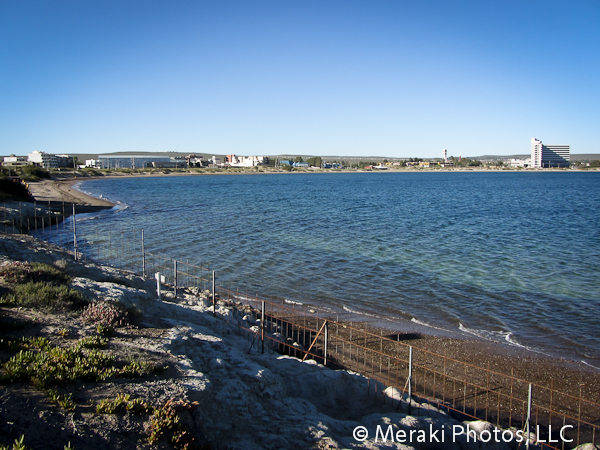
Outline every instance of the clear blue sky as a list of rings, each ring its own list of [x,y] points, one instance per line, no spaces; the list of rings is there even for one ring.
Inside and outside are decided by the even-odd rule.
[[[600,1],[505,0],[375,1],[272,0],[219,1],[0,0],[0,154],[25,154],[36,149],[53,153],[99,153],[117,151],[170,151],[249,155],[297,154],[400,157],[439,157],[445,147],[452,156],[529,153],[532,136],[548,144],[571,144],[571,153],[600,153]]]

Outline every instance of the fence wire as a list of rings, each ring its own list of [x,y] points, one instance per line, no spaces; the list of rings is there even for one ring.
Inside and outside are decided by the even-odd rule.
[[[458,420],[485,420],[505,429],[525,430],[528,424],[539,448],[569,449],[584,443],[600,444],[600,405],[597,399],[584,398],[581,385],[578,395],[568,394],[547,386],[534,384],[510,374],[503,373],[420,348],[413,348],[402,341],[402,334],[386,335],[368,330],[364,323],[342,321],[311,306],[264,298],[213,283],[214,271],[206,264],[194,264],[147,250],[144,246],[143,230],[134,228],[100,231],[85,234],[77,233],[76,224],[68,224],[49,212],[24,226],[20,223],[4,221],[5,233],[30,231],[37,237],[61,247],[65,253],[82,261],[91,260],[152,279],[159,272],[162,289],[172,298],[183,298],[184,294],[212,302],[216,313],[217,306],[230,306],[230,313],[222,317],[247,338],[253,350],[288,355],[304,359],[312,359],[333,369],[352,370],[396,390],[389,401],[403,399],[398,408],[405,411],[417,414],[427,414],[431,410],[441,410]],[[529,415],[528,394],[531,387],[533,395]],[[561,428],[566,431],[559,437]]]

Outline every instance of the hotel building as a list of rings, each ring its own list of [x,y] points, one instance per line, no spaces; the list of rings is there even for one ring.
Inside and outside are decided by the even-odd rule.
[[[570,145],[545,145],[539,140],[535,138],[531,138],[531,167],[536,168],[568,167],[570,164]]]

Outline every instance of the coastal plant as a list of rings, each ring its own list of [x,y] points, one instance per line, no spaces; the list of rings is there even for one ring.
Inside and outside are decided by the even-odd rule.
[[[44,282],[55,285],[67,284],[71,281],[71,277],[66,274],[59,266],[55,266],[48,264],[36,262],[30,263],[31,262],[13,261],[0,267],[0,277],[3,277],[8,283],[15,284],[23,284],[31,281],[36,282]]]
[[[115,332],[114,327],[100,323],[101,324],[98,324],[96,328],[98,333],[107,336],[114,336]]]
[[[160,408],[155,408],[151,417],[148,441],[152,444],[156,443],[165,433],[170,432],[171,436],[170,441],[176,449],[189,450],[199,447],[195,439],[181,422],[180,414],[186,411],[191,411],[199,404],[196,402],[191,403],[183,400],[178,401],[170,400]]]
[[[14,182],[8,179],[0,178],[0,200],[4,201],[9,200],[29,202],[32,200],[31,196],[27,188],[24,184]]]
[[[79,380],[102,381],[111,376],[118,375],[119,370],[114,367],[114,355],[95,349],[85,349],[84,344],[80,341],[73,346],[66,348],[54,346],[40,338],[37,344],[27,341],[23,343],[28,349],[22,350],[2,365],[3,373],[2,379],[6,382],[29,381],[39,388],[44,388],[54,384]]]
[[[50,178],[50,172],[40,167],[33,165],[25,165],[20,168],[22,178],[28,181],[37,181],[42,178]]]
[[[30,450],[25,446],[24,441],[24,435],[21,435],[18,439],[17,438],[12,446],[6,445],[1,445],[0,443],[0,450]],[[73,446],[72,448],[70,441],[68,444],[64,446],[64,450],[74,450]]]
[[[73,345],[67,348],[52,345],[48,339],[43,337],[27,338],[17,341],[7,341],[6,346],[19,352],[2,365],[3,373],[0,378],[0,382],[4,383],[22,381],[29,381],[37,387],[42,388],[61,383],[68,383],[76,380],[103,381],[110,377],[135,378],[148,376],[162,369],[149,361],[132,360],[121,368],[115,366],[115,359],[112,353],[99,350],[108,344],[108,339],[100,336],[91,336],[79,340]]]
[[[135,359],[118,371],[120,376],[126,378],[133,378],[144,377],[149,375],[157,371],[157,367],[153,363],[146,361],[135,361]]]
[[[28,308],[53,311],[63,311],[79,309],[87,304],[88,302],[84,295],[79,292],[64,285],[55,285],[45,282],[40,282],[30,281],[24,284],[19,284],[14,287],[11,293],[5,296],[5,300],[11,304]]]
[[[99,336],[91,336],[80,339],[77,344],[83,348],[94,349],[100,349],[105,347],[108,342],[108,338],[103,338]]]
[[[101,299],[88,304],[81,314],[81,319],[86,322],[98,325],[109,326],[125,326],[129,324],[130,315],[128,311],[118,303]]]
[[[14,443],[11,447],[7,445],[0,445],[0,450],[28,450],[26,446],[25,446],[23,442],[24,440],[24,435],[21,435],[20,438],[16,439]]]
[[[113,414],[120,410],[124,410],[128,412],[139,414],[149,414],[153,412],[154,408],[149,404],[145,402],[140,398],[134,399],[132,400],[129,394],[123,394],[119,393],[114,400],[104,399],[100,401],[96,408],[96,412],[102,414]]]
[[[200,448],[208,448],[198,446],[195,439],[187,429],[181,422],[181,414],[187,411],[191,411],[198,406],[198,402],[193,402],[169,400],[162,407],[154,407],[140,398],[132,399],[129,394],[125,394],[119,393],[114,400],[104,399],[96,406],[96,412],[100,414],[114,414],[118,412],[125,412],[142,415],[151,414],[148,439],[149,443],[154,444],[163,436],[167,436],[175,449],[188,450]]]
[[[76,409],[76,405],[72,398],[72,394],[66,394],[62,395],[58,393],[55,389],[48,389],[47,393],[49,397],[53,402],[58,404],[64,409],[68,411],[73,411]]]

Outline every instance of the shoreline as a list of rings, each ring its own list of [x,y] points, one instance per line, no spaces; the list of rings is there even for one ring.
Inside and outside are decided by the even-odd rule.
[[[46,180],[29,184],[28,189],[37,202],[43,204],[48,204],[51,209],[65,205],[65,217],[72,215],[72,207],[75,206],[75,214],[95,212],[114,207],[116,203],[111,202],[88,195],[74,188],[73,185],[84,180],[75,178],[70,180]]]
[[[180,399],[198,406],[192,420],[183,422],[194,436],[220,448],[246,448],[251,436],[256,448],[308,448],[306,444],[313,441],[318,444],[309,448],[363,448],[350,433],[357,426],[367,427],[375,438],[375,425],[399,424],[400,429],[426,429],[433,423],[494,426],[513,431],[523,428],[521,401],[526,398],[526,386],[515,381],[515,390],[510,386],[511,404],[497,398],[498,382],[494,375],[498,365],[490,364],[491,380],[469,371],[469,383],[474,383],[466,396],[466,385],[462,383],[463,365],[449,359],[443,366],[444,376],[433,380],[434,397],[423,387],[433,383],[424,371],[442,368],[429,356],[416,349],[412,397],[412,413],[405,408],[408,396],[401,391],[406,367],[400,365],[401,375],[389,384],[368,358],[367,370],[360,376],[352,368],[331,370],[314,360],[303,362],[278,351],[277,329],[269,331],[270,344],[264,355],[255,343],[260,341],[260,335],[250,331],[259,311],[254,308],[251,319],[242,319],[250,310],[218,301],[216,318],[210,299],[193,292],[161,301],[156,299],[153,282],[107,266],[68,260],[59,248],[30,237],[11,236],[0,241],[0,257],[4,262],[25,260],[53,265],[76,277],[69,285],[93,299],[99,297],[139,308],[135,326],[120,324],[109,338],[108,351],[119,360],[142,359],[167,369],[135,379],[62,383],[59,393],[73,399],[73,412],[52,406],[42,392],[22,384],[7,385],[1,406],[10,414],[11,427],[24,434],[29,445],[49,439],[69,441],[92,449],[109,448],[101,443],[110,442],[112,447],[133,448],[135,438],[147,436],[147,427],[130,415],[94,413],[94,406],[123,393],[157,407]],[[4,319],[32,325],[24,331],[23,326],[10,328],[10,338],[17,339],[23,334],[46,337],[55,346],[65,347],[83,336],[96,335],[95,326],[70,315],[51,314],[31,308],[3,308]],[[595,423],[600,404],[581,403],[557,394],[562,384],[554,381],[556,419],[542,410],[547,399],[542,390],[534,386],[535,406],[533,442],[548,442],[544,429],[554,431],[556,422],[576,414],[578,424]],[[349,336],[341,322],[338,329],[330,327],[332,340],[338,337],[379,352],[379,338],[366,343],[362,335]],[[566,436],[586,442],[597,441],[597,433],[574,426],[577,432]],[[594,379],[588,377],[584,388],[576,394],[587,400],[598,395]],[[453,357],[450,351],[463,352],[452,339],[436,343],[448,347],[439,353]],[[544,366],[544,375],[561,380],[564,371],[552,366]],[[389,443],[370,439],[368,449],[390,448]],[[447,444],[436,439],[428,448],[447,448]],[[247,322],[243,332],[235,332],[239,319]],[[398,341],[405,344],[418,337],[401,335]],[[383,351],[404,358],[398,352],[384,344]],[[421,336],[431,351],[436,342]],[[471,411],[470,394],[480,400]],[[5,433],[1,437],[5,442],[16,437]],[[267,431],[281,440],[265,439]],[[519,360],[520,366],[529,368],[530,362]],[[334,357],[330,361],[335,364],[344,360]],[[568,382],[577,383],[580,379],[572,376]],[[498,361],[514,364],[514,358]],[[478,355],[467,342],[471,354]],[[251,431],[265,430],[260,436]],[[361,366],[362,356],[354,359]],[[245,405],[258,405],[254,410]],[[405,402],[397,402],[401,394]],[[432,403],[422,403],[428,397]],[[473,421],[473,413],[480,418]]]
[[[365,319],[361,320],[341,319],[345,322],[352,322],[354,326],[362,328],[375,334],[403,333],[409,335],[413,335],[411,339],[404,339],[404,343],[427,351],[450,356],[466,363],[484,368],[488,366],[506,374],[525,379],[539,385],[550,387],[578,396],[581,383],[591,388],[600,385],[600,369],[577,360],[551,356],[518,346],[492,341],[450,330],[435,331],[424,325],[402,319],[391,317],[384,320]],[[159,175],[155,174],[141,175],[125,174],[120,176],[80,178],[63,180],[51,180],[30,184],[31,192],[38,201],[49,201],[55,204],[75,204],[76,213],[94,212],[99,210],[112,208],[116,203],[90,196],[72,187],[75,183],[89,179],[159,176],[186,176],[186,174],[172,173]],[[591,390],[586,397],[600,403],[600,394]]]

